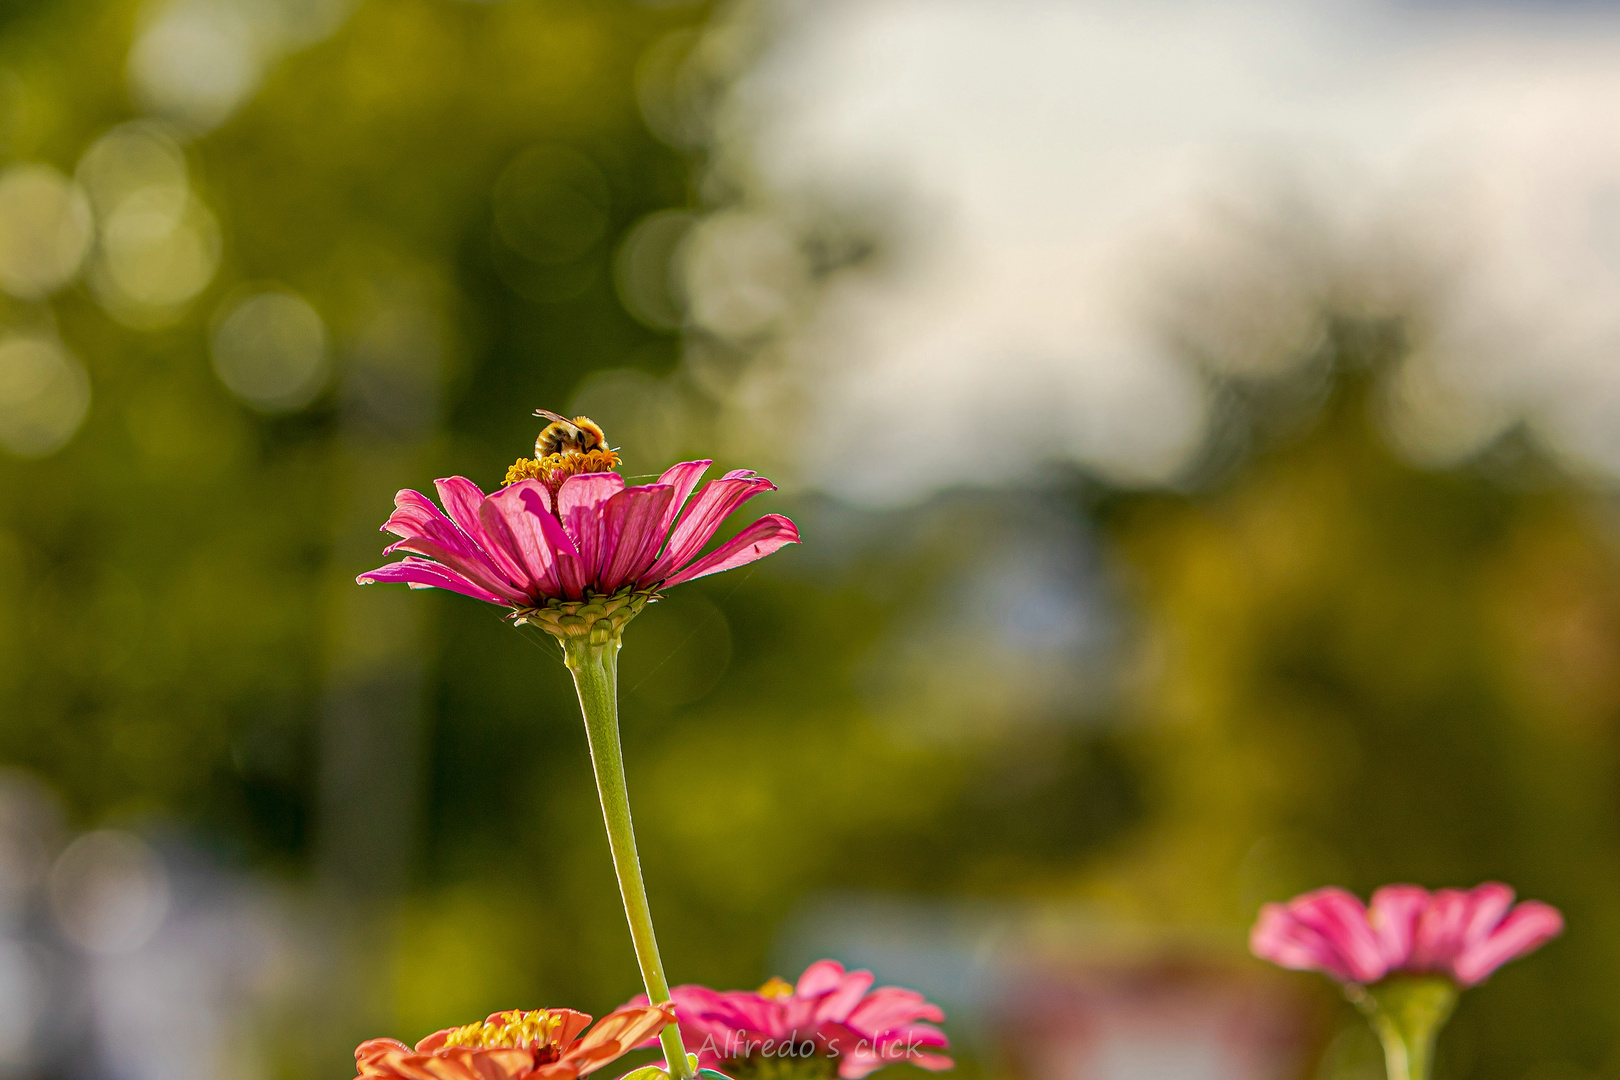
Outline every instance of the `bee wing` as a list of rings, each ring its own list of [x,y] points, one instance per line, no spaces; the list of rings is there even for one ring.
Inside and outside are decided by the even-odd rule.
[[[553,422],[560,422],[568,424],[572,427],[572,422],[568,418],[554,412],[543,409],[535,409],[533,415],[545,418]]]

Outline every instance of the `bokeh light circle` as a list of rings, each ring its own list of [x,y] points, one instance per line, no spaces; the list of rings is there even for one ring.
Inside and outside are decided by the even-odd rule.
[[[265,412],[291,411],[307,405],[326,384],[329,372],[328,335],[321,317],[305,299],[278,286],[236,295],[222,304],[212,333],[211,354],[214,369],[225,386],[250,405]]]
[[[14,455],[27,458],[41,458],[61,448],[74,436],[85,418],[90,400],[90,381],[82,364],[55,339],[40,335],[14,335],[0,340],[0,447]]]
[[[582,152],[561,144],[547,143],[529,148],[518,155],[497,178],[493,193],[493,210],[496,232],[514,251],[538,263],[566,263],[585,255],[603,238],[609,223],[611,200],[608,182],[598,167]]]
[[[805,258],[783,223],[763,214],[730,209],[701,220],[681,245],[681,268],[692,315],[699,324],[726,338],[743,339],[762,333],[780,321],[803,292],[808,276]]]
[[[220,262],[221,240],[218,224],[207,208],[185,190],[162,185],[143,187],[122,199],[106,218],[102,228],[100,253],[91,281],[99,299],[112,315],[135,326],[160,325],[169,320],[209,284]]]
[[[195,0],[180,0],[167,6],[136,38],[128,58],[128,76],[133,95],[146,111],[163,115],[198,130],[209,130],[225,120],[257,87],[262,76],[263,49],[246,6]]]
[[[9,167],[0,173],[0,288],[21,299],[38,299],[61,287],[75,276],[94,235],[89,201],[78,185],[48,165],[25,163]]]
[[[167,915],[171,903],[168,876],[157,856],[143,841],[128,832],[103,830],[84,834],[67,847],[53,865],[49,881],[51,905],[62,931],[74,944],[91,953],[110,955],[132,952],[150,940]]]
[[[165,125],[145,120],[121,124],[104,133],[82,155],[75,171],[76,178],[87,194],[96,213],[105,219],[127,197],[144,189],[161,189],[172,193],[171,198],[182,198],[189,188],[188,169],[184,153]]]
[[[614,281],[621,302],[629,313],[643,323],[658,329],[677,329],[684,320],[684,301],[674,269],[679,247],[695,220],[690,212],[666,209],[647,215],[632,228],[620,246],[614,260]]]

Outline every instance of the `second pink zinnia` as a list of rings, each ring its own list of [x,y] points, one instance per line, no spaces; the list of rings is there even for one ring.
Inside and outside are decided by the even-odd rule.
[[[1556,908],[1534,900],[1515,904],[1511,887],[1490,881],[1471,890],[1443,889],[1432,892],[1413,885],[1390,885],[1376,891],[1369,906],[1342,888],[1325,888],[1304,894],[1284,904],[1265,904],[1251,933],[1250,946],[1255,955],[1291,969],[1320,971],[1346,983],[1369,985],[1394,972],[1445,974],[1465,988],[1481,982],[1504,963],[1530,953],[1563,930],[1563,918]]]

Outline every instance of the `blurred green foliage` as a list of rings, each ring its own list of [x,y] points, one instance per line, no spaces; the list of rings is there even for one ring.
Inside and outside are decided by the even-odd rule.
[[[918,511],[860,514],[807,496],[766,500],[800,519],[808,542],[750,570],[685,587],[632,626],[623,665],[626,757],[652,900],[672,978],[738,987],[760,983],[777,926],[806,895],[836,888],[947,896],[1090,900],[1120,918],[1218,928],[1236,956],[1257,904],[1328,882],[1466,884],[1494,876],[1566,909],[1570,937],[1470,994],[1442,1045],[1442,1073],[1493,1079],[1613,1071],[1620,948],[1615,723],[1620,710],[1620,576],[1610,504],[1523,458],[1437,475],[1398,462],[1368,422],[1368,390],[1398,345],[1346,331],[1326,358],[1336,388],[1191,494],[1107,492],[1071,477],[1033,495],[966,491]],[[491,487],[534,438],[534,406],[563,407],[591,372],[628,367],[661,377],[677,368],[679,335],[637,323],[616,297],[609,265],[617,243],[648,212],[697,206],[692,159],[652,138],[637,111],[636,64],[666,35],[700,23],[706,8],[556,0],[372,0],[329,39],[286,57],[239,115],[187,145],[195,184],[224,227],[222,269],[182,320],[145,332],[119,325],[78,285],[39,305],[10,302],[8,326],[47,318],[90,371],[94,401],[78,437],[42,461],[0,459],[0,756],[54,784],[79,825],[160,818],[181,823],[228,859],[302,887],[320,884],[320,727],[345,670],[386,645],[390,615],[421,670],[420,766],[358,777],[361,787],[400,790],[418,809],[400,894],[385,896],[386,957],[361,983],[393,1033],[407,1038],[499,1008],[548,1002],[605,1010],[638,990],[571,688],[551,644],[512,631],[492,608],[440,593],[355,601],[353,575],[378,563],[391,489],[458,472]],[[985,722],[936,732],[933,699],[874,692],[872,671],[961,575],[1008,552],[1029,502],[1065,522],[1096,525],[1122,628],[1109,693],[1073,694],[1027,724],[1012,686],[971,699]],[[124,0],[4,8],[4,156],[71,170],[85,146],[132,113],[121,70],[138,12]],[[311,300],[336,342],[336,384],[302,412],[265,416],[230,396],[207,359],[210,313],[242,282],[282,282]],[[420,316],[389,334],[433,346],[424,418],[366,409],[368,349],[385,314]],[[287,1050],[286,1072],[328,1075],[367,1028],[355,1021],[312,1051]],[[923,650],[920,680],[948,679],[950,658]],[[497,191],[523,192],[525,213],[499,221]],[[603,220],[585,232],[556,231],[546,209],[569,221]],[[656,473],[668,460],[629,460],[627,474]]]

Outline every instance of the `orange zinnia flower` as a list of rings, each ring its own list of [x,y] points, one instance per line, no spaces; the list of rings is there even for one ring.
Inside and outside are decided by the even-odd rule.
[[[675,1018],[672,1003],[655,1006],[627,1006],[610,1013],[581,1037],[592,1017],[571,1009],[513,1010],[492,1014],[484,1022],[441,1030],[420,1040],[413,1049],[394,1039],[378,1038],[362,1043],[355,1052],[359,1080],[562,1080],[571,1080],[595,1071],[620,1057]]]

